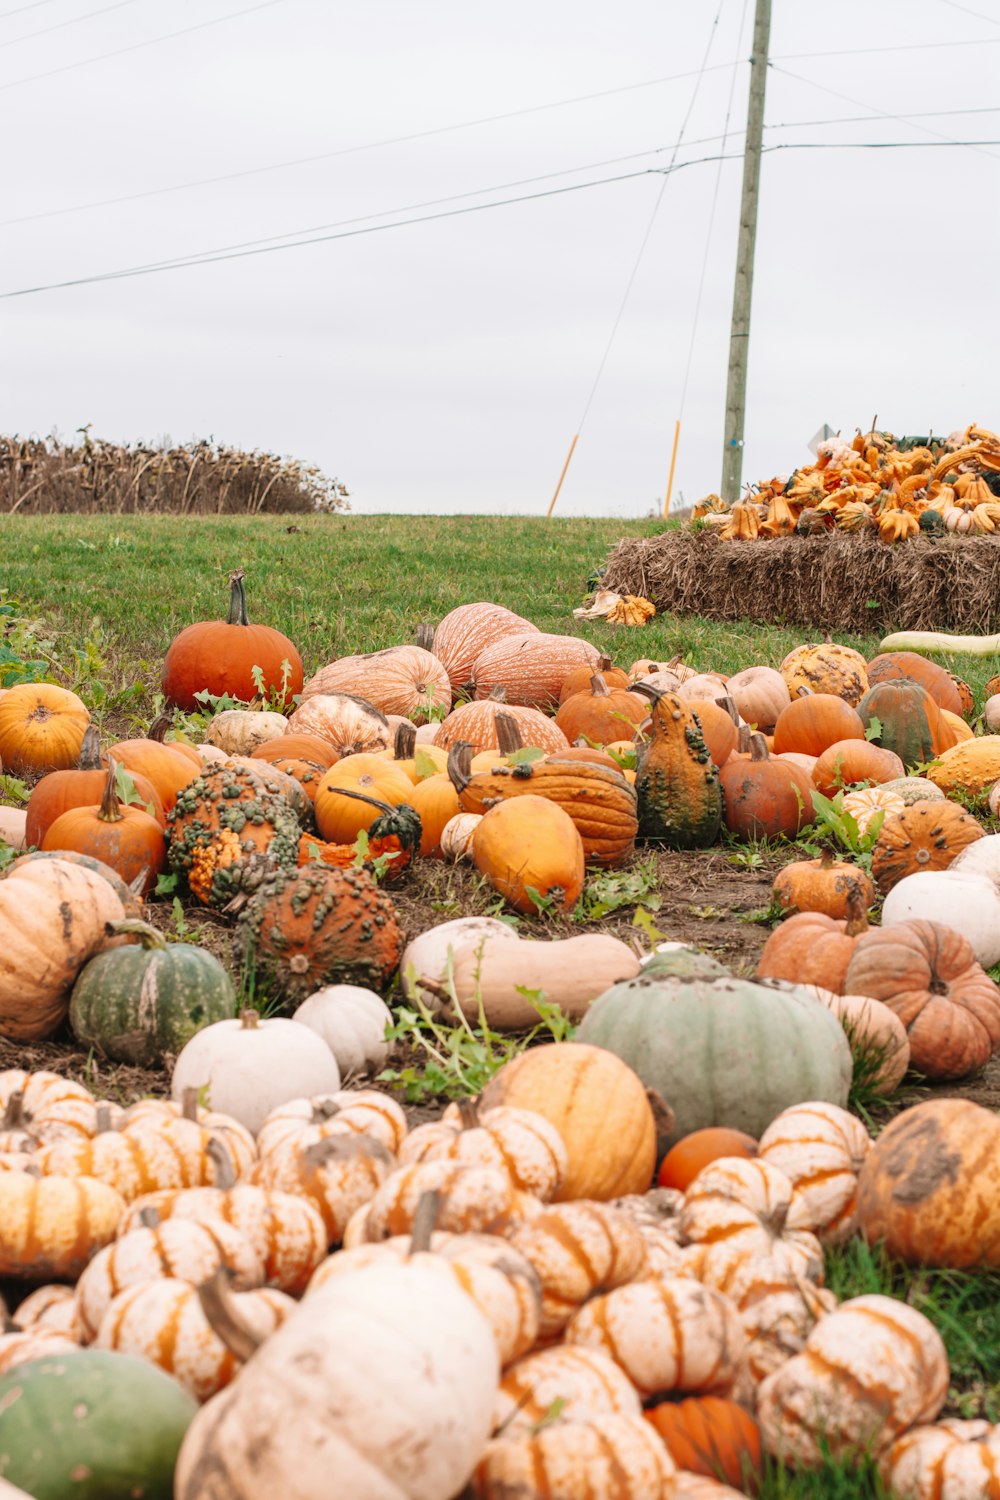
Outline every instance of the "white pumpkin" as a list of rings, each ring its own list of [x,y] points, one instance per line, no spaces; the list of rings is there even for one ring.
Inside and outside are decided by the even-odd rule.
[[[438,1005],[438,997],[427,991],[421,991],[418,981],[424,977],[440,985],[446,981],[449,957],[453,959],[460,949],[489,935],[517,937],[515,931],[507,924],[490,917],[465,917],[447,921],[425,931],[407,945],[402,957],[399,972],[404,993],[412,1000],[418,996],[433,1009]]]
[[[959,869],[920,873],[904,877],[892,889],[885,898],[882,915],[882,926],[887,927],[912,919],[930,920],[952,928],[969,941],[980,964],[986,969],[1000,962],[1000,888],[988,877],[964,866]]]
[[[244,1011],[240,1019],[220,1021],[201,1029],[183,1048],[176,1061],[171,1081],[171,1098],[181,1102],[186,1089],[193,1087],[211,1110],[230,1115],[256,1134],[270,1111],[292,1099],[339,1091],[341,1082],[338,1064],[328,1045],[314,1030],[285,1018],[259,1019],[254,1011]]]
[[[226,710],[215,715],[207,728],[205,736],[207,742],[231,755],[250,756],[259,746],[288,732],[288,721],[285,716],[274,712],[247,710]]]
[[[471,860],[473,840],[477,828],[483,815],[474,813],[459,813],[448,820],[441,833],[440,846],[442,858],[456,862],[463,859]]]
[[[26,810],[4,806],[0,806],[0,843],[5,844],[14,849],[19,850],[26,848]]]
[[[980,875],[991,879],[1000,889],[1000,835],[993,834],[974,841],[963,849],[949,867],[949,871]],[[995,787],[989,795],[992,800]]]
[[[342,1079],[382,1067],[388,1055],[389,1046],[385,1038],[386,1029],[393,1023],[392,1013],[382,999],[370,989],[348,984],[327,986],[307,998],[294,1013],[292,1020],[307,1026],[324,1040],[336,1060]]]
[[[992,735],[1000,732],[1000,695],[994,694],[984,704],[983,716],[987,727]]]
[[[246,1500],[322,1500],[334,1490],[352,1500],[441,1500],[459,1493],[468,1482],[488,1438],[500,1373],[495,1337],[484,1317],[460,1287],[419,1265],[387,1262],[334,1277],[312,1294],[256,1352],[227,1391],[207,1403],[196,1416],[183,1441],[175,1474],[174,1500],[205,1500],[205,1479],[210,1474],[213,1493]]]

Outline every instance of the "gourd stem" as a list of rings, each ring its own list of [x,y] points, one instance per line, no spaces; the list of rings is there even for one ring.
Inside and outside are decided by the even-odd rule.
[[[78,770],[94,770],[101,769],[101,760],[98,729],[91,723],[85,732],[81,745],[78,761]]]
[[[446,770],[449,778],[459,796],[467,788],[471,780],[471,764],[472,746],[466,742],[458,741],[452,745],[449,751]]]
[[[408,760],[414,757],[416,742],[416,727],[411,724],[403,723],[398,726],[395,734],[393,755],[395,760]]]
[[[219,1267],[208,1280],[198,1287],[198,1294],[202,1309],[213,1331],[238,1360],[244,1362],[249,1360],[263,1341],[241,1315],[230,1287],[231,1271],[225,1267]]]
[[[604,677],[599,671],[591,676],[591,691],[593,696],[600,697],[611,697],[610,690]]]
[[[727,695],[717,700],[719,707],[725,710],[736,726],[739,727],[740,723],[740,717],[738,709],[734,699]]]
[[[464,1098],[457,1101],[457,1108],[463,1130],[477,1128],[480,1124],[478,1108],[479,1102],[477,1098]]]
[[[257,1010],[247,1008],[240,1012],[241,1029],[249,1030],[252,1029],[258,1029],[259,1017]]]
[[[646,698],[655,706],[663,695],[663,691],[654,685],[644,681],[640,680],[633,683],[630,687],[629,691]]]
[[[427,621],[423,621],[418,624],[415,638],[415,644],[419,647],[429,651],[433,651],[433,643],[435,631],[433,625]]]
[[[108,770],[101,802],[97,816],[99,821],[109,823],[115,823],[123,820],[116,782],[117,762],[109,753],[108,760]]]
[[[424,1191],[419,1198],[412,1222],[410,1243],[408,1252],[409,1256],[430,1251],[432,1243],[432,1236],[439,1217],[442,1201],[442,1195],[439,1190]]]
[[[96,1134],[103,1134],[108,1132],[112,1129],[111,1116],[111,1108],[107,1103],[99,1104],[96,1111]]]
[[[236,1185],[237,1177],[231,1154],[219,1137],[212,1135],[205,1148],[205,1153],[215,1169],[213,1186],[227,1192]]]
[[[138,1216],[140,1225],[145,1228],[154,1229],[158,1227],[161,1222],[161,1217],[158,1211],[154,1206],[150,1205],[141,1209]]]
[[[523,739],[518,725],[513,716],[505,712],[497,711],[495,715],[495,726],[500,753],[505,756],[511,755],[523,747]]]
[[[160,743],[164,743],[167,731],[172,727],[172,716],[165,714],[161,714],[154,719],[150,726],[147,737],[151,740]]]
[[[231,625],[249,626],[244,578],[244,571],[240,569],[229,574],[230,590],[230,602],[227,623]]]
[[[651,1087],[647,1087],[645,1093],[654,1118],[654,1122],[657,1135],[661,1137],[668,1136],[673,1132],[676,1124],[676,1116],[674,1111],[659,1092]]]
[[[145,950],[166,950],[169,946],[162,934],[149,924],[137,919],[125,919],[120,921],[105,923],[105,930],[108,936],[135,936],[139,938],[141,947]]]
[[[329,786],[326,790],[327,794],[333,794],[342,795],[354,800],[359,800],[379,809],[384,814],[391,814],[396,810],[392,805],[363,793],[336,786]]]
[[[10,1095],[5,1112],[0,1124],[0,1129],[8,1130],[25,1128],[28,1122],[25,1115],[23,1091],[19,1090]]]
[[[507,703],[506,690],[501,686],[497,685],[491,691],[489,695],[489,700],[495,702],[500,702]]]
[[[198,1123],[198,1089],[193,1086],[183,1088],[181,1103],[181,1115],[184,1119]]]
[[[752,733],[750,736],[749,749],[750,747],[750,757],[753,762],[762,762],[769,759],[769,754],[764,736],[758,733]]]

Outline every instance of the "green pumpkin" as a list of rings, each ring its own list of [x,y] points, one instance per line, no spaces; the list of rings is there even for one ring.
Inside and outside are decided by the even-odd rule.
[[[142,922],[115,923],[116,931],[139,936],[139,944],[109,949],[93,957],[79,973],[71,995],[69,1018],[76,1037],[112,1060],[147,1067],[160,1065],[165,1054],[177,1055],[196,1032],[215,1021],[231,1019],[236,1011],[236,997],[230,977],[217,959],[207,950],[187,943],[167,943],[155,929]]]
[[[651,689],[641,682],[634,685],[637,692],[652,699],[650,738],[638,755],[636,778],[640,837],[678,850],[708,847],[718,839],[722,817],[722,800],[718,775],[708,751],[694,706],[676,695]]]
[[[0,1381],[0,1476],[38,1500],[151,1500],[172,1500],[175,1461],[185,1432],[199,1407],[174,1379],[147,1361],[126,1354],[90,1349],[40,1358],[17,1366]]]
[[[839,1021],[814,998],[794,988],[780,990],[725,974],[717,976],[695,963],[691,975],[666,973],[648,965],[636,977],[613,986],[594,1002],[577,1031],[575,1040],[607,1049],[627,1063],[676,1113],[675,1129],[659,1143],[662,1151],[692,1131],[712,1126],[732,1127],[758,1138],[777,1115],[792,1105],[816,1099],[846,1107],[852,1074],[852,1053]]]
[[[891,679],[876,684],[861,698],[857,710],[867,731],[876,719],[880,727],[875,743],[897,754],[907,768],[933,761],[937,753],[936,735],[940,720],[940,711],[936,702],[918,682],[905,679]]]

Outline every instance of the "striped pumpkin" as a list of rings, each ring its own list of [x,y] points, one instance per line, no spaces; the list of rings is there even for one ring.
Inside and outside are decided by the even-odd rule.
[[[112,1240],[125,1209],[125,1199],[108,1184],[90,1177],[54,1175],[41,1177],[25,1171],[0,1172],[0,1275],[40,1281],[56,1278],[73,1279],[81,1273],[93,1253]]]
[[[996,1493],[1000,1476],[1000,1424],[992,1425],[985,1421],[946,1419],[935,1425],[914,1427],[897,1440],[883,1460],[882,1473],[886,1485],[899,1500],[976,1500]]]
[[[780,1169],[792,1183],[793,1195],[788,1217],[790,1227],[814,1232],[824,1244],[838,1244],[850,1237],[857,1225],[857,1177],[873,1142],[861,1121],[846,1110],[824,1102],[810,1102],[787,1109],[773,1121],[759,1141],[759,1158]]]
[[[434,634],[432,652],[445,665],[454,692],[468,688],[472,678],[473,664],[483,651],[508,635],[520,635],[537,631],[534,625],[503,606],[485,602],[477,602],[458,606],[442,618]]]
[[[366,1134],[375,1138],[390,1152],[398,1152],[407,1133],[406,1117],[401,1107],[388,1095],[373,1089],[341,1091],[308,1099],[295,1099],[274,1108],[266,1118],[257,1136],[257,1146],[261,1156],[292,1142],[303,1147],[311,1145],[332,1133]]]
[[[546,1201],[554,1195],[566,1173],[568,1162],[566,1147],[560,1134],[544,1117],[532,1111],[500,1106],[480,1113],[472,1099],[447,1106],[441,1119],[417,1127],[401,1144],[400,1164],[436,1160],[460,1161],[467,1164],[495,1168],[507,1173],[515,1187]]]
[[[687,1242],[702,1245],[709,1260],[717,1254],[728,1257],[734,1252],[751,1257],[766,1256],[797,1274],[817,1279],[821,1273],[823,1252],[814,1234],[788,1226],[793,1194],[792,1182],[775,1166],[760,1159],[729,1157],[716,1160],[700,1172],[688,1189],[680,1217],[680,1233]]]
[[[211,1132],[189,1120],[178,1118],[155,1128],[150,1125],[129,1130],[104,1130],[92,1138],[60,1141],[37,1153],[37,1164],[43,1173],[93,1177],[108,1184],[130,1202],[141,1195],[162,1189],[208,1185],[215,1181],[219,1168],[210,1147],[216,1139]]]
[[[531,1496],[533,1500],[574,1500],[583,1496],[615,1497],[619,1500],[676,1500],[675,1466],[666,1449],[648,1423],[633,1415],[602,1415],[587,1421],[555,1421],[534,1432],[506,1433],[488,1444],[475,1474],[473,1491],[478,1500],[508,1500],[512,1496]]]
[[[44,1326],[24,1330],[16,1329],[6,1333],[0,1333],[0,1376],[5,1375],[19,1365],[48,1356],[75,1352],[79,1350],[79,1344],[65,1333]],[[0,1491],[0,1500],[4,1499]]]
[[[561,688],[569,673],[580,666],[589,666],[595,671],[601,654],[591,643],[580,638],[532,631],[504,637],[482,651],[473,664],[472,680],[475,699],[486,699],[499,690],[510,704],[545,709],[554,708],[558,703]]]
[[[512,1232],[508,1243],[527,1258],[540,1278],[542,1293],[541,1337],[546,1340],[560,1333],[577,1309],[593,1294],[623,1286],[646,1273],[647,1249],[640,1227],[622,1212],[606,1204],[583,1201],[553,1205]]]
[[[306,1197],[322,1217],[330,1245],[340,1243],[348,1219],[358,1208],[372,1200],[395,1166],[395,1158],[373,1136],[344,1133],[330,1135],[311,1146],[303,1147],[290,1143],[261,1158],[244,1176],[247,1183]]]
[[[446,1231],[503,1234],[524,1218],[527,1206],[534,1202],[517,1190],[506,1172],[491,1168],[468,1165],[462,1162],[445,1160],[411,1163],[394,1172],[372,1196],[364,1233],[367,1241],[376,1241],[407,1233],[412,1229],[418,1203],[425,1192],[437,1192],[442,1196],[438,1226]]]
[[[501,1428],[507,1435],[530,1430],[549,1416],[555,1403],[560,1403],[559,1415],[568,1421],[579,1422],[603,1415],[640,1416],[641,1408],[638,1392],[621,1368],[604,1351],[577,1345],[559,1345],[529,1355],[511,1366],[501,1380],[494,1411],[494,1430]]]
[[[471,702],[460,705],[442,721],[435,735],[434,746],[446,749],[459,742],[471,745],[474,752],[499,751],[500,731],[497,726],[497,715],[502,713],[515,721],[523,745],[542,749],[547,754],[556,754],[569,749],[569,741],[551,718],[534,708],[508,704],[504,694],[480,702]]]

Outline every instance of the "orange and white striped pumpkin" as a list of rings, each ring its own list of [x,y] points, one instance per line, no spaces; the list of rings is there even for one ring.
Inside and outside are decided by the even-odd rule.
[[[22,1069],[8,1069],[0,1072],[0,1109],[3,1113],[0,1131],[9,1130],[26,1133],[37,1142],[50,1142],[65,1136],[92,1136],[96,1127],[96,1101],[90,1091],[82,1085],[49,1071],[30,1072]],[[8,1146],[0,1145],[0,1150],[9,1150]]]
[[[375,1089],[345,1090],[308,1099],[294,1099],[278,1106],[268,1114],[257,1136],[257,1146],[261,1157],[291,1142],[308,1147],[332,1133],[366,1134],[375,1138],[390,1152],[397,1154],[407,1133],[406,1117],[400,1105],[387,1094]]]
[[[228,1190],[211,1187],[156,1193],[140,1198],[126,1210],[118,1233],[124,1235],[141,1226],[144,1210],[154,1209],[162,1221],[182,1219],[208,1225],[223,1223],[242,1233],[250,1242],[261,1263],[265,1282],[293,1295],[301,1294],[315,1269],[327,1254],[328,1236],[318,1209],[303,1196],[246,1184],[239,1184]]]
[[[208,1148],[215,1138],[212,1133],[182,1117],[170,1121],[146,1123],[129,1130],[104,1129],[92,1137],[61,1140],[37,1153],[36,1162],[42,1173],[93,1177],[110,1185],[128,1201],[157,1190],[211,1184],[215,1179],[219,1169]]]
[[[119,1128],[129,1133],[149,1127],[160,1128],[172,1126],[173,1121],[183,1116],[218,1138],[229,1154],[234,1172],[238,1177],[257,1157],[258,1153],[253,1134],[233,1116],[196,1106],[189,1115],[186,1103],[164,1099],[141,1100],[127,1110]]]
[[[259,1287],[264,1281],[263,1266],[250,1240],[222,1220],[207,1224],[179,1218],[152,1225],[141,1225],[98,1252],[81,1275],[75,1291],[81,1325],[88,1340],[96,1336],[102,1320],[114,1297],[129,1287],[145,1281],[168,1277],[198,1286],[222,1266],[232,1273],[234,1290],[241,1291]]]
[[[535,631],[535,625],[505,607],[487,602],[477,602],[457,606],[446,615],[438,625],[433,638],[433,653],[445,666],[453,689],[456,693],[470,685],[474,661],[488,647],[507,635],[518,635]]]
[[[838,1244],[850,1237],[857,1225],[856,1199],[857,1177],[873,1142],[860,1119],[846,1110],[825,1102],[808,1102],[786,1109],[768,1126],[759,1142],[758,1158],[779,1168],[790,1180],[794,1189],[788,1217],[789,1228],[813,1231],[824,1244]]]
[[[602,1415],[586,1421],[555,1420],[534,1431],[504,1434],[488,1443],[474,1478],[473,1491],[478,1500],[509,1500],[513,1496],[531,1496],[535,1500],[577,1500],[584,1496],[614,1497],[618,1500],[676,1500],[675,1464],[650,1423],[634,1415]]]
[[[452,692],[448,671],[442,661],[430,651],[415,645],[401,645],[365,654],[343,657],[321,668],[303,686],[300,702],[304,703],[318,694],[349,694],[362,697],[386,715],[398,715],[417,725],[451,710]]]
[[[473,838],[482,815],[473,813],[459,813],[448,820],[441,832],[440,845],[440,852],[443,859],[455,862],[462,860],[471,860]]]
[[[813,1234],[788,1227],[793,1191],[791,1181],[777,1167],[756,1158],[723,1157],[716,1160],[701,1171],[688,1188],[680,1216],[680,1233],[686,1242],[706,1246],[706,1262],[718,1253],[728,1266],[734,1252],[770,1257],[777,1263],[785,1262],[799,1274],[818,1280],[822,1273],[822,1250]]]
[[[757,1416],[767,1450],[796,1467],[817,1467],[826,1451],[836,1457],[870,1446],[876,1451],[886,1448],[909,1427],[934,1421],[947,1395],[950,1373],[942,1336],[924,1315],[898,1299],[872,1294],[847,1301],[816,1324],[801,1351],[766,1379],[760,1387]]]
[[[523,1218],[533,1200],[515,1188],[508,1174],[493,1168],[473,1166],[456,1161],[430,1161],[401,1166],[372,1196],[364,1226],[365,1240],[376,1241],[411,1232],[419,1200],[426,1192],[434,1192],[440,1195],[438,1226],[445,1231],[504,1234]]]
[[[882,1461],[882,1478],[897,1500],[980,1500],[997,1493],[1000,1482],[1000,1424],[992,1425],[986,1421],[946,1419],[937,1424],[913,1427],[897,1440]]]
[[[585,1421],[603,1414],[640,1416],[641,1408],[638,1392],[619,1365],[601,1350],[577,1345],[557,1345],[526,1356],[510,1367],[501,1380],[494,1412],[494,1430],[502,1429],[505,1434],[532,1429],[551,1416],[554,1406],[567,1421]]]
[[[55,1175],[40,1177],[29,1171],[0,1172],[0,1275],[37,1281],[53,1278],[73,1279],[80,1274],[94,1252],[113,1240],[126,1206],[123,1197],[106,1183],[90,1177]]]
[[[566,1147],[557,1129],[544,1117],[532,1111],[509,1106],[499,1106],[479,1113],[473,1100],[464,1100],[446,1108],[440,1120],[420,1125],[407,1137],[400,1150],[400,1164],[436,1160],[460,1161],[472,1165],[492,1167],[506,1172],[516,1187],[546,1202],[553,1197],[566,1173],[568,1162]]]
[[[590,1299],[574,1315],[565,1329],[566,1345],[581,1345],[602,1350],[616,1362],[643,1396],[661,1392],[725,1393],[733,1386],[746,1339],[735,1307],[726,1297],[688,1277],[651,1277]]]
[[[675,1486],[673,1492],[673,1500],[744,1500],[744,1493],[736,1490],[724,1483],[704,1475],[678,1469],[675,1476]]]
[[[19,1329],[44,1328],[60,1332],[77,1343],[82,1342],[83,1334],[74,1289],[67,1285],[55,1283],[41,1286],[27,1296],[18,1306],[11,1320]]]
[[[866,833],[877,815],[882,814],[886,817],[904,811],[906,804],[901,796],[883,786],[875,786],[854,791],[845,792],[841,808],[854,818],[860,835]]]
[[[588,666],[596,671],[601,654],[591,643],[581,638],[533,631],[504,637],[484,649],[475,660],[472,671],[474,698],[483,700],[500,691],[509,704],[545,709],[557,706],[562,683],[570,672],[579,667]]]
[[[472,745],[474,754],[498,750],[500,737],[496,721],[497,713],[503,713],[516,723],[523,745],[541,749],[548,755],[569,749],[569,740],[554,721],[539,709],[510,703],[502,696],[465,703],[453,710],[439,726],[434,739],[435,746],[447,749],[459,742]]]
[[[608,1204],[579,1200],[551,1206],[509,1234],[509,1243],[529,1260],[539,1277],[542,1290],[541,1338],[550,1338],[559,1333],[586,1299],[598,1292],[609,1291],[640,1278],[647,1272],[647,1248],[640,1227],[623,1213]]]
[[[246,1175],[245,1181],[254,1185],[305,1196],[319,1212],[330,1244],[340,1244],[347,1221],[357,1209],[372,1200],[395,1168],[395,1158],[374,1137],[340,1131],[306,1147],[290,1143],[261,1157]]]
[[[239,1369],[239,1361],[213,1330],[202,1309],[198,1291],[187,1282],[171,1278],[162,1278],[138,1283],[116,1295],[106,1311],[94,1342],[95,1347],[136,1355],[160,1367],[177,1380],[197,1401],[204,1401],[227,1385]],[[267,1339],[297,1305],[288,1295],[269,1287],[232,1295],[239,1316],[259,1339]]]
[[[79,1343],[66,1334],[56,1329],[39,1326],[25,1330],[17,1329],[0,1335],[0,1377],[22,1364],[49,1356],[79,1351]]]

